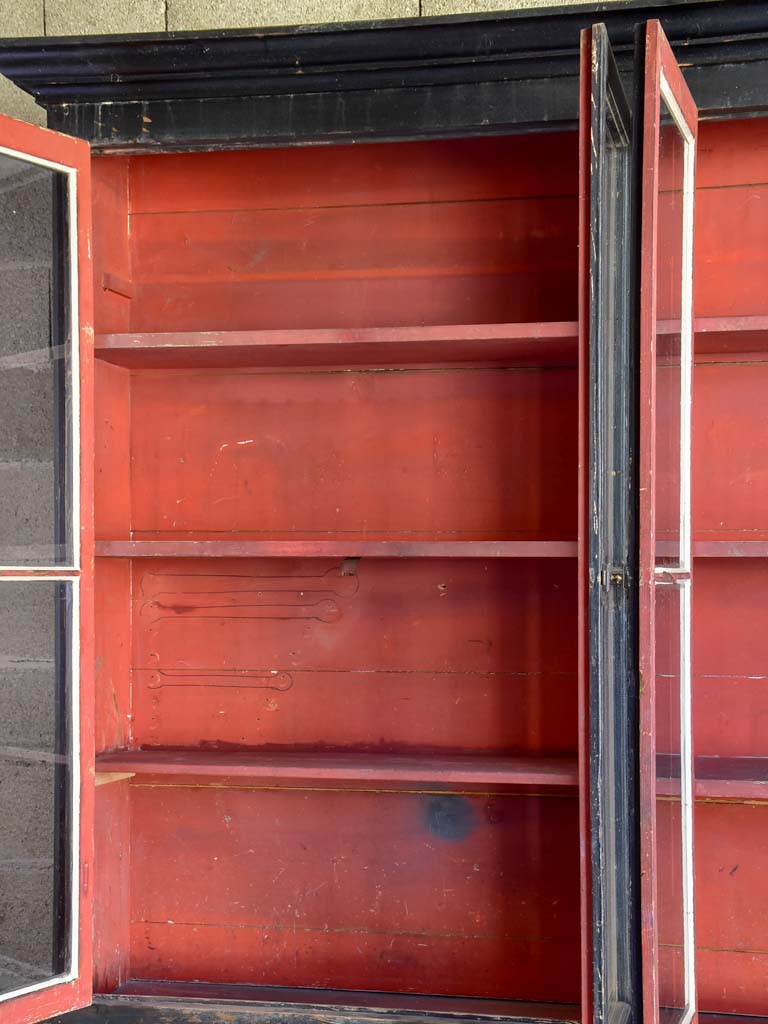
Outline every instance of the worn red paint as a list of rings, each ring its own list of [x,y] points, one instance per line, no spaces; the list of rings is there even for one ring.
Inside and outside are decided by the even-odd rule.
[[[118,226],[97,252],[97,280],[131,281],[135,299],[102,288],[99,342],[98,569],[101,647],[100,770],[136,773],[98,789],[105,813],[122,814],[123,856],[101,844],[98,920],[109,917],[100,941],[99,988],[110,992],[128,977],[356,988],[578,1003],[580,962],[576,750],[576,345],[574,255],[576,206],[574,136],[325,150],[325,173],[306,191],[316,152],[261,153],[97,160],[101,202]],[[261,853],[231,859],[228,844],[257,838]],[[548,963],[555,947],[562,967],[554,990]],[[186,868],[168,858],[181,840]],[[184,880],[213,870],[205,887]],[[531,167],[554,155],[543,177]],[[254,229],[265,249],[254,262]],[[407,177],[390,170],[407,159]],[[547,320],[559,304],[563,323]]]

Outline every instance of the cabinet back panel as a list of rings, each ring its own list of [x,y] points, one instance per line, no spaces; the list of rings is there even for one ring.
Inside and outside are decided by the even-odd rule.
[[[354,576],[343,576],[338,560],[285,560],[135,561],[133,572],[133,743],[137,746],[213,746],[266,747],[289,744],[292,749],[573,753],[576,745],[576,566],[567,560],[361,560]]]
[[[181,213],[211,211],[316,209],[388,204],[434,203],[505,198],[576,195],[577,132],[557,132],[489,138],[442,140],[364,145],[347,145],[207,153],[131,157],[131,207],[134,214]]]
[[[132,786],[135,831],[132,876],[132,971],[134,977],[413,992],[577,1002],[579,994],[577,803],[576,799],[436,793],[283,792],[248,789]]]
[[[765,628],[765,599],[768,592],[768,565],[763,558],[740,559],[698,559],[695,568],[695,584],[693,589],[692,662],[694,677],[693,711],[697,755],[745,756],[766,757],[766,736],[768,732],[768,633]],[[759,812],[768,819],[767,804]]]
[[[574,539],[576,527],[576,370],[552,368],[541,370],[457,370],[264,373],[234,372],[149,372],[134,376],[132,392],[132,536],[154,533],[200,537],[240,536],[322,539]]]
[[[768,1003],[768,913],[765,865],[768,861],[768,804],[697,802],[695,813],[699,1007],[704,1011],[763,1014]],[[695,753],[726,757],[765,757],[768,731],[768,648],[765,625],[768,566],[763,558],[696,559],[693,592],[693,706]],[[768,119],[701,123],[697,168],[696,221],[695,312],[697,316],[742,316],[768,313],[765,283],[768,272]],[[768,420],[765,413],[768,370],[762,343],[756,353],[697,365],[694,378],[693,485],[692,505],[694,534],[703,539],[768,540]]]
[[[764,1014],[768,992],[768,896],[764,883],[765,865],[768,854],[768,817],[761,806],[698,801],[695,808],[696,838],[696,896],[697,980],[701,1008],[710,1013]],[[659,940],[662,977],[671,978],[675,970],[680,977],[683,967],[679,931],[676,925],[681,913],[679,880],[669,875],[670,865],[664,865],[659,873],[660,893],[664,892],[668,910],[663,916]],[[661,833],[660,848],[671,849],[674,841],[665,834],[670,824],[667,813],[673,805],[661,803],[657,823]],[[669,815],[679,830],[679,806]]]
[[[767,181],[765,155],[768,150],[768,118],[752,118],[754,119],[708,120],[700,122],[698,132],[696,176],[697,186],[701,188],[724,188],[735,185],[760,183]]]
[[[768,120],[756,119],[730,122],[702,122],[699,134],[695,223],[695,312],[698,317],[755,315],[768,313],[768,292],[764,286],[768,271],[768,250],[764,242],[768,234]]]
[[[132,234],[137,280],[161,284],[187,283],[205,285],[215,282],[326,281],[342,278],[352,290],[357,281],[382,278],[434,277],[531,273],[536,267],[550,265],[555,269],[568,269],[573,258],[559,246],[574,206],[569,196],[547,198],[366,206],[353,210],[346,209],[197,212],[193,215],[163,214],[132,218]]]
[[[703,364],[696,366],[694,375],[693,472],[692,508],[694,534],[702,539],[768,539],[768,533],[768,358],[756,353],[745,361]]]
[[[697,937],[699,948],[698,978],[701,1004],[708,1011],[763,1015],[768,1004],[768,892],[765,881],[768,858],[768,815],[765,805],[701,803],[696,804]]]
[[[577,200],[575,134],[517,138],[217,154],[190,154],[156,161],[135,157],[131,175],[131,235],[136,291],[130,329],[156,331],[386,326],[450,323],[477,323],[573,319],[576,311]]]
[[[557,321],[567,321],[575,319],[573,270],[547,269],[538,273],[469,275],[462,273],[442,277],[394,275],[377,279],[307,280],[298,286],[294,280],[259,281],[222,281],[209,288],[193,282],[136,285],[137,301],[131,327],[133,331],[197,331],[272,329],[354,328],[423,325]]]
[[[768,271],[768,253],[764,241],[768,233],[768,183],[715,189],[697,189],[696,231],[695,304],[696,315],[701,317],[758,315],[768,313],[768,297],[764,285]],[[768,161],[768,149],[764,157]]]

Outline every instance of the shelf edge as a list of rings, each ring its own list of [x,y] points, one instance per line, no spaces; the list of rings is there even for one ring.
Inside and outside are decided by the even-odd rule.
[[[170,777],[249,780],[277,784],[320,782],[339,783],[384,783],[399,786],[422,784],[451,785],[494,785],[524,787],[576,788],[578,784],[576,759],[531,757],[485,758],[387,755],[285,755],[265,754],[261,757],[245,751],[239,761],[234,755],[201,754],[146,750],[97,755],[96,774],[112,775],[129,772],[138,777]]]
[[[102,540],[96,541],[95,550],[97,557],[129,558],[152,557],[179,558],[197,557],[218,558],[335,558],[348,559],[371,558],[575,558],[577,554],[577,543],[569,541],[458,541],[454,542],[364,541],[137,541]]]

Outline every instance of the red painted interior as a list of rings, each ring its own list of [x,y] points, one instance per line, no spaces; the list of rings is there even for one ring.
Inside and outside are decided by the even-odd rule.
[[[185,980],[207,977],[222,981],[329,988],[341,981],[351,989],[417,992],[440,992],[500,997],[526,992],[529,998],[571,1001],[578,982],[578,860],[562,852],[576,847],[576,801],[542,797],[533,799],[429,793],[279,792],[245,788],[157,788],[140,784],[133,786],[132,961],[140,977]],[[562,965],[556,979],[541,964],[553,951]],[[177,856],[178,838],[168,821],[178,822],[185,838],[183,859]],[[504,889],[515,898],[499,899]],[[172,882],[166,867],[175,864]],[[553,841],[541,843],[544,831]]]
[[[340,550],[331,558],[100,557],[97,561],[97,751],[175,750],[192,758],[185,773],[145,772],[97,789],[96,988],[106,992],[131,979],[317,987],[580,1003],[579,821],[576,789],[543,787],[536,768],[577,758],[577,558],[364,558],[350,565]],[[577,154],[574,134],[213,154],[94,158],[96,317],[97,341],[96,532],[106,541],[305,541],[575,541],[577,533]],[[699,325],[694,407],[694,528],[697,541],[768,541],[765,322]],[[746,763],[724,762],[725,796],[699,791],[696,828],[700,1003],[703,1010],[760,1013],[766,1003],[765,847],[768,807],[738,782]],[[763,597],[768,580],[764,556],[732,558],[725,546],[696,561],[694,624],[695,752],[730,759],[763,756],[768,707]],[[766,316],[768,123],[702,124],[696,230],[696,316]],[[248,770],[259,750],[298,757],[301,770],[288,783]],[[355,754],[373,781],[323,774],[318,758]],[[386,755],[423,760],[419,782],[398,780]],[[492,785],[469,784],[456,759],[502,773]],[[452,330],[442,326],[522,323],[531,329]],[[144,340],[161,332],[187,332],[174,342]],[[219,332],[213,355],[198,332]],[[130,769],[127,756],[100,770]]]
[[[387,752],[568,755],[576,750],[573,612],[576,564],[563,560],[361,560],[354,576],[339,575],[339,561],[278,559],[260,560],[148,561],[134,561],[132,686],[135,706],[131,746],[251,748]],[[563,710],[553,721],[546,711],[553,704]]]
[[[764,875],[768,821],[765,736],[768,723],[768,683],[764,613],[768,568],[764,548],[756,558],[697,558],[694,575],[692,628],[694,748],[699,758],[695,823],[697,970],[700,1010],[762,1014],[767,1004],[768,892]],[[768,424],[765,413],[766,359],[766,332],[754,337],[743,336],[740,348],[707,344],[709,354],[699,356],[694,376],[693,473],[692,513],[695,537],[705,540],[761,541],[768,537]],[[695,316],[764,315],[768,304],[764,283],[766,266],[766,213],[761,207],[768,163],[768,121],[703,123],[699,127],[695,232]]]
[[[152,157],[133,158],[131,169],[131,237],[136,300],[130,308],[131,331],[185,331],[408,326],[576,319],[576,134],[516,139],[426,143],[259,153],[232,153],[163,158],[160,168]]]
[[[109,211],[114,229],[98,245],[99,354],[97,512],[100,657],[99,770],[133,776],[99,788],[101,813],[118,818],[123,848],[100,844],[96,883],[101,933],[96,985],[107,992],[133,979],[367,990],[579,1004],[580,982],[576,652],[576,146],[570,134],[519,139],[96,160],[97,206]],[[159,557],[168,545],[197,542],[194,558]],[[162,542],[155,555],[125,545],[137,541]]]
[[[563,540],[575,537],[575,438],[570,428],[576,419],[576,372],[552,367],[545,370],[470,369],[284,373],[172,371],[137,374],[131,385],[131,533],[134,538],[202,539],[239,537],[243,539]]]

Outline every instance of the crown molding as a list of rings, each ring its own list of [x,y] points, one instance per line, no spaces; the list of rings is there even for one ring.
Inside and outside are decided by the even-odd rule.
[[[47,109],[49,126],[85,138],[102,150],[170,150],[477,134],[573,126],[577,116],[579,31],[597,21],[605,21],[621,69],[631,65],[635,24],[658,16],[679,58],[704,117],[756,114],[768,110],[768,4],[731,0],[656,0],[630,1],[497,14],[248,30],[113,36],[56,37],[0,40],[0,71]]]

